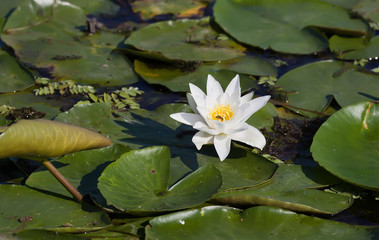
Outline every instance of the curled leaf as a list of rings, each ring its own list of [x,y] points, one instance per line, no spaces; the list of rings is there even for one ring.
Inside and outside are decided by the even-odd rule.
[[[28,120],[23,119],[8,127],[0,136],[0,158],[4,158],[14,156],[24,156],[47,157],[59,156],[78,151],[89,149],[105,147],[111,145],[112,143],[108,138],[99,134],[84,128],[59,122],[44,119]]]

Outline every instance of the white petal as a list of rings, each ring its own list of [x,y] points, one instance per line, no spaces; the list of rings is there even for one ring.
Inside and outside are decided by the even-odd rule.
[[[240,106],[240,111],[242,114],[240,115],[238,120],[241,122],[245,122],[250,116],[259,110],[267,103],[271,96],[270,95],[266,95],[268,96],[259,97],[252,100]]]
[[[192,141],[195,145],[198,150],[200,150],[204,144],[212,144],[213,142],[214,135],[212,135],[202,131],[199,131],[193,136]]]
[[[229,136],[224,134],[221,134],[214,137],[214,145],[217,153],[221,161],[223,161],[228,155],[230,151],[231,140]]]
[[[246,130],[232,134],[230,136],[231,139],[245,143],[251,146],[256,147],[262,150],[263,148],[266,144],[266,140],[264,136],[259,130],[254,127],[247,124],[246,125],[248,126],[247,130]]]
[[[252,98],[254,94],[254,92],[249,92],[251,93],[246,94],[240,98],[240,105],[241,105],[250,101]]]
[[[175,114],[171,114],[170,117],[177,121],[187,125],[191,125],[192,126],[196,124],[194,123],[200,122],[204,123],[204,120],[200,115],[191,113],[173,113]]]
[[[240,81],[238,73],[232,80],[227,87],[225,91],[225,93],[226,93],[230,96],[231,100],[231,101],[236,102],[240,98],[241,94]]]
[[[206,96],[204,92],[198,87],[195,85],[190,83],[189,85],[191,93],[191,94],[193,98],[196,103],[197,106],[205,106],[205,102]]]
[[[220,133],[220,132],[216,130],[211,128],[206,124],[202,122],[196,122],[193,126],[193,128],[198,130],[206,132],[212,135],[216,135]]]
[[[208,104],[208,98],[214,100],[218,98],[223,94],[223,90],[222,87],[219,82],[214,79],[211,75],[208,75],[207,84],[207,106]]]
[[[187,100],[191,108],[195,114],[200,114],[197,109],[197,105],[192,95],[193,94],[187,93],[186,96],[187,96]]]

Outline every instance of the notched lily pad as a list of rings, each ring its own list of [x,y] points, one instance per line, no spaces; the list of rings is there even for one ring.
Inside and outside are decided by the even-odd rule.
[[[337,61],[323,61],[305,65],[297,68],[286,73],[279,79],[278,84],[282,86],[288,97],[288,104],[300,108],[321,112],[328,106],[334,97],[340,106],[345,106],[362,101],[369,100],[379,100],[379,75],[365,71],[361,71],[354,65]],[[297,109],[298,112],[308,116],[314,116],[313,113]]]
[[[324,36],[313,28],[317,28],[347,35],[356,35],[360,36],[365,35],[368,30],[368,26],[361,20],[357,19],[351,19],[347,10],[327,3],[316,0],[303,1],[299,0],[275,1],[277,0],[262,1],[240,0],[227,0],[223,1],[217,1],[214,7],[214,12],[215,20],[223,29],[234,37],[239,41],[247,44],[265,49],[269,48],[281,52],[300,54],[308,54],[324,50],[328,45],[327,41]]]
[[[242,207],[257,205],[276,206],[294,211],[307,212],[326,214],[336,214],[346,209],[352,205],[353,201],[352,197],[316,190],[315,188],[325,187],[330,184],[334,184],[340,181],[335,178],[323,169],[281,164],[275,176],[270,180],[254,187],[231,190],[217,193],[213,197],[211,202],[232,206],[244,206]]]
[[[334,35],[330,40],[330,48],[332,51],[337,53],[337,57],[344,59],[378,59],[379,55],[379,36],[376,36],[370,39],[362,38],[345,38]]]
[[[184,19],[175,21],[171,20],[151,24],[134,32],[125,40],[125,44],[129,45],[137,50],[139,53],[151,58],[152,56],[159,59],[164,59],[190,61],[215,61],[231,59],[244,55],[245,48],[235,42],[226,36],[218,33],[210,27],[209,18],[204,18],[199,20]]]
[[[106,199],[109,205],[112,205],[121,210],[137,214],[153,212],[170,211],[192,207],[200,204],[206,201],[218,190],[221,185],[222,181],[220,173],[214,166],[209,164],[202,167],[185,177],[179,180],[172,186],[168,186],[170,171],[170,153],[168,147],[151,147],[138,150],[134,150],[122,155],[118,160],[108,166],[103,172],[99,180],[98,186],[101,192]]]
[[[328,171],[337,176],[349,182],[368,188],[379,190],[379,160],[378,156],[379,150],[379,102],[363,102],[356,104],[347,106],[331,116],[320,128],[314,137],[311,149],[312,154],[315,160]]]

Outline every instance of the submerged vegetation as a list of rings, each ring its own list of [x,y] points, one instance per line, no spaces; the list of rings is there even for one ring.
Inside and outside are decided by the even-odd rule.
[[[297,239],[375,239],[379,237],[379,37],[379,2],[375,0],[264,0],[136,0],[132,1],[14,0],[1,2],[0,15],[0,238],[11,239]],[[247,119],[243,126],[228,126],[230,136],[250,125],[258,129],[264,136],[254,145],[248,135],[223,142],[227,149],[208,145],[226,136],[225,123],[237,116],[238,109],[233,105],[237,95],[244,101],[253,94],[256,100],[271,96],[267,104]],[[230,95],[208,100],[205,95],[218,96],[217,91],[228,86],[238,73],[240,87],[226,90]],[[209,126],[198,127],[202,109],[220,100],[210,119],[200,119]],[[64,175],[76,193],[68,192],[48,170]],[[208,73],[221,83],[216,89],[207,88]],[[198,130],[204,131],[199,142],[192,138]],[[169,117],[179,112],[180,123]],[[89,146],[85,140],[102,142]],[[203,146],[197,150],[194,142]]]

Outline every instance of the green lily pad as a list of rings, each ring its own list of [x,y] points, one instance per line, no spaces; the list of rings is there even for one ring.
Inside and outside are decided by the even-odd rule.
[[[176,17],[183,18],[187,18],[202,15],[204,15],[204,8],[207,7],[209,0],[205,1],[201,0],[173,0],[169,1],[145,0],[141,0],[139,1],[134,1],[130,3],[131,6],[134,12],[138,13],[142,19],[148,19],[162,15],[172,14]]]
[[[79,204],[75,202],[39,192],[28,187],[16,185],[0,185],[0,193],[2,197],[0,204],[1,213],[0,218],[0,232],[7,233],[18,232],[23,230],[38,229],[48,229],[60,232],[71,232],[90,231],[95,229],[99,229],[110,224],[110,221],[104,212],[86,203]]]
[[[359,0],[322,0],[323,2],[327,2],[335,5],[343,7],[347,9],[351,9]]]
[[[0,94],[0,106],[5,105],[16,108],[32,108],[35,110],[46,114],[45,118],[51,119],[61,112],[60,108],[68,104],[56,99],[49,99],[48,102],[46,96],[36,96],[31,92],[19,92],[13,93],[8,93]],[[29,117],[32,118],[32,116]]]
[[[0,234],[0,239],[9,240],[43,240],[47,239],[52,240],[83,240],[88,238],[77,237],[76,235],[59,233],[57,232],[45,230],[25,230],[23,231],[15,234],[8,233],[10,234]]]
[[[379,53],[379,36],[373,37],[368,41],[364,38],[345,38],[337,36],[333,36],[330,40],[330,49],[338,54],[337,56],[342,59],[378,59]]]
[[[129,62],[121,53],[113,51],[120,42],[124,39],[123,35],[114,34],[106,32],[93,35],[89,35],[82,32],[79,27],[86,24],[86,18],[82,10],[75,5],[60,3],[40,5],[34,0],[29,0],[20,5],[12,14],[7,21],[2,33],[1,38],[6,44],[14,49],[16,55],[21,61],[42,71],[50,73],[54,77],[58,78],[71,79],[81,83],[87,83],[107,85],[111,86],[135,83],[137,78]]]
[[[78,6],[83,10],[86,15],[91,14],[103,14],[110,15],[115,14],[120,10],[120,6],[118,5],[114,2],[106,0],[93,0],[89,2],[85,0],[66,0],[66,2],[69,2],[74,5]]]
[[[22,68],[15,58],[0,50],[0,76],[1,92],[11,92],[21,90],[33,85],[34,83],[34,79],[31,73],[29,73],[26,69]]]
[[[222,1],[217,1],[214,7],[214,12],[215,20],[223,29],[234,37],[239,41],[247,44],[265,49],[269,48],[276,51],[297,54],[308,54],[324,50],[328,45],[327,40],[317,31],[312,28],[318,28],[350,35],[365,35],[368,30],[367,25],[361,20],[355,19],[351,19],[347,10],[327,3],[316,0],[303,1],[301,0],[292,0],[278,1],[274,0],[264,1],[242,0],[226,0]]]
[[[130,149],[122,145],[116,144],[106,148],[83,151],[66,155],[58,160],[51,162],[70,182],[82,195],[88,194],[103,206],[106,206],[104,199],[101,195],[97,187],[97,180],[106,166],[120,157],[120,155],[130,150]],[[43,165],[29,176],[26,182],[26,185],[36,189],[42,190],[68,197],[72,197],[70,193],[60,184]]]
[[[297,214],[293,212],[277,208],[262,206],[250,208],[243,211],[239,209],[219,206],[209,206],[204,208],[184,211],[161,216],[154,218],[146,228],[146,238],[151,240],[156,239],[181,239],[185,240],[190,239],[278,239],[283,240],[324,238],[329,239],[332,235],[334,239],[372,239],[378,236],[379,233],[378,228],[371,229],[360,226],[354,226],[314,217]]]
[[[379,24],[379,1],[377,0],[359,0],[354,6],[352,9],[352,11],[360,15],[364,18],[377,24]]]
[[[220,35],[210,27],[209,18],[204,18],[199,20],[186,19],[173,21],[171,20],[151,24],[134,32],[125,40],[125,44],[132,46],[139,51],[143,51],[146,56],[173,60],[194,61],[215,61],[231,59],[238,57],[243,56],[245,48],[235,42],[224,35]]]
[[[284,91],[287,92],[288,104],[300,108],[321,112],[328,106],[334,97],[340,106],[344,106],[367,100],[377,100],[379,97],[379,77],[377,74],[360,71],[354,65],[336,61],[323,61],[305,65],[288,72],[279,79],[278,84],[282,86]],[[298,109],[298,112],[308,116],[313,116],[312,112],[303,111]]]
[[[226,87],[234,76],[238,73],[240,74],[241,86],[242,91],[249,89],[257,85],[258,83],[245,75],[263,76],[276,75],[277,73],[275,67],[269,63],[259,58],[251,56],[246,56],[235,59],[213,63],[194,64],[181,68],[164,65],[150,64],[137,60],[134,61],[135,70],[140,75],[150,84],[158,84],[163,85],[173,91],[189,91],[189,83],[195,84],[205,91],[207,75],[210,74],[216,78],[220,82],[223,87]]]
[[[213,194],[217,192],[222,183],[220,172],[212,165],[205,165],[179,181],[172,186],[168,186],[170,170],[170,153],[168,147],[151,147],[138,150],[134,150],[124,154],[117,160],[106,168],[99,179],[98,187],[103,195],[107,200],[108,204],[124,211],[139,212],[149,212],[170,211],[192,207],[201,204],[210,198]]]
[[[379,103],[375,102],[363,102],[356,104],[347,106],[331,116],[320,128],[314,137],[311,149],[312,154],[315,160],[328,171],[349,182],[368,188],[379,189],[379,174],[378,176],[379,166],[378,156],[379,150]]]
[[[281,164],[276,174],[271,180],[257,186],[250,188],[231,190],[224,192],[220,192],[214,195],[211,202],[231,206],[244,206],[263,205],[279,207],[294,211],[318,213],[321,214],[336,214],[346,209],[352,205],[353,201],[352,197],[336,194],[314,189],[337,183],[339,181],[332,178],[329,173],[324,170],[318,168],[304,167],[296,165],[287,165]]]

